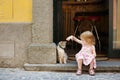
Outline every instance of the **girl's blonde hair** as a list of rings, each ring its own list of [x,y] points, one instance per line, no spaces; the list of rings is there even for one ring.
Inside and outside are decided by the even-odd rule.
[[[80,36],[81,40],[83,38],[87,43],[91,45],[95,45],[95,38],[92,32],[88,31],[83,32]]]

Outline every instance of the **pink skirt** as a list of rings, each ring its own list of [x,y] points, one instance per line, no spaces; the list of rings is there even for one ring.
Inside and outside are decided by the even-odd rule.
[[[77,53],[75,56],[78,63],[79,58],[80,59],[84,60],[83,61],[84,66],[85,65],[89,65],[92,61],[93,59],[94,61],[94,68],[96,68],[96,60],[94,56],[92,54],[88,53]]]

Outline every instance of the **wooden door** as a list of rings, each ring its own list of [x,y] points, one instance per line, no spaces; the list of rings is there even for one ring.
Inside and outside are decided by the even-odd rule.
[[[82,28],[79,29],[79,31],[82,30],[88,30],[86,29],[90,28],[89,21],[87,21],[87,18],[90,16],[99,16],[100,18],[100,20],[95,23],[96,26],[100,37],[101,43],[102,51],[105,51],[105,54],[108,54],[109,48],[109,34],[110,36],[109,29],[110,31],[109,26],[109,10],[108,5],[106,8],[104,1],[103,3],[101,2],[92,2],[92,0],[90,1],[86,2],[81,2],[67,1],[63,2],[62,0],[54,0],[54,27],[53,25],[54,29],[54,33],[53,31],[54,38],[54,42],[57,43],[60,41],[65,40],[67,36],[72,35],[70,34],[74,35],[76,26],[76,22],[72,19],[77,16],[84,17],[86,21],[82,23]],[[101,1],[99,0],[93,0],[94,1]]]

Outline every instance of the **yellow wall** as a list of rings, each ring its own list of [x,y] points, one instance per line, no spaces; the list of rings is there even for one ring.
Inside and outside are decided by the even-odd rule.
[[[0,0],[0,22],[32,22],[32,0]]]

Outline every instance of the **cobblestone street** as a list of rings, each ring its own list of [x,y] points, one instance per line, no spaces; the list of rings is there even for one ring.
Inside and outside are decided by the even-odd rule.
[[[18,69],[4,68],[0,68],[0,80],[120,80],[120,73],[115,73],[117,72],[111,73],[105,72],[104,74],[103,72],[101,73],[99,72],[98,74],[97,72],[95,76],[91,76],[87,73],[84,73],[80,76],[78,76],[74,73],[76,72],[54,72],[38,71],[25,71],[21,69],[16,68]]]

